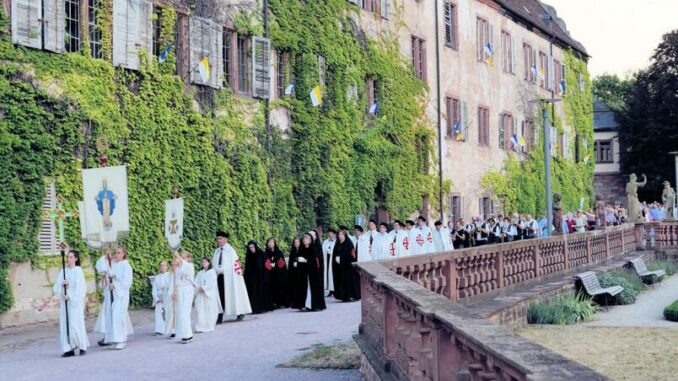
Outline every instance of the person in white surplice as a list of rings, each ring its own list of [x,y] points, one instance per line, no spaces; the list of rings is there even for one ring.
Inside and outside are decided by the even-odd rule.
[[[334,291],[334,281],[333,276],[332,265],[330,261],[336,241],[337,230],[333,228],[328,228],[328,238],[323,242],[322,247],[324,267],[324,285],[325,291],[328,291],[328,296],[332,296]]]
[[[89,344],[85,325],[84,312],[85,307],[86,287],[84,275],[80,265],[79,252],[72,250],[68,252],[67,267],[59,271],[54,287],[54,294],[61,300],[60,325],[60,346],[63,353],[61,357],[71,357],[75,355],[75,349],[79,349],[79,355],[85,355]],[[66,313],[68,313],[68,333],[66,327]]]
[[[217,274],[217,280],[220,299],[222,306],[224,312],[219,314],[217,320],[217,324],[221,324],[224,315],[229,316],[236,316],[236,321],[243,320],[245,314],[251,314],[252,312],[246,287],[243,276],[244,272],[244,268],[241,263],[237,254],[233,248],[228,242],[228,233],[220,231],[217,234],[217,241],[218,247],[214,252],[212,263]]]
[[[168,292],[169,288],[169,275],[167,272],[168,268],[168,264],[166,261],[162,261],[159,265],[159,274],[154,279],[152,289],[153,304],[155,311],[155,334],[160,335],[164,334],[166,330],[166,317],[167,313],[164,302],[165,300],[165,296]]]
[[[180,256],[175,254],[174,265],[175,279],[176,285],[172,297],[175,301],[174,317],[176,320],[175,334],[182,344],[190,343],[193,339],[191,319],[191,315],[194,292],[194,280],[195,270],[193,266],[190,262],[190,255],[187,251],[183,251]]]
[[[115,257],[116,261],[111,270],[110,276],[111,282],[108,289],[112,290],[113,301],[111,307],[111,319],[106,319],[106,324],[105,343],[113,345],[113,349],[122,349],[126,346],[127,336],[133,333],[132,327],[128,312],[130,292],[130,288],[132,283],[133,271],[127,259],[127,255],[123,247],[119,246],[115,252]]]
[[[212,267],[211,260],[207,257],[202,258],[202,269],[198,274],[195,280],[194,324],[196,332],[208,332],[214,330],[219,313],[223,312],[220,304],[215,270]]]
[[[111,313],[112,293],[114,292],[109,288],[110,282],[110,272],[115,260],[107,249],[107,252],[98,259],[95,265],[96,272],[100,277],[100,285],[102,289],[103,296],[101,305],[95,326],[95,331],[104,334],[104,336],[97,344],[101,346],[106,346],[105,340],[106,326],[106,320],[110,319]]]

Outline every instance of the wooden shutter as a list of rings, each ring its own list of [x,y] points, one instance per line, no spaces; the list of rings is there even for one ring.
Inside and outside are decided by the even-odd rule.
[[[44,0],[44,49],[55,52],[60,53],[64,52],[65,48],[64,44],[65,24],[65,0]]]
[[[42,20],[43,16],[42,11],[42,4],[41,0],[11,0],[11,15],[12,37],[12,43],[21,45],[38,49],[42,49],[42,37],[43,27]]]
[[[139,16],[138,25],[138,40],[136,44],[136,50],[135,52],[138,56],[138,49],[142,49],[146,51],[148,60],[149,63],[152,58],[153,48],[153,25],[152,18],[154,10],[153,3],[145,0],[140,0],[138,3],[138,12]]]
[[[113,65],[136,70],[139,66],[139,61],[137,51],[137,43],[139,36],[138,25],[139,27],[139,4],[137,0],[113,0],[113,42],[112,46],[113,60]]]
[[[445,43],[449,45],[453,45],[452,36],[452,6],[447,0],[444,4],[444,21],[445,39]]]
[[[385,19],[387,19],[389,18],[390,10],[390,1],[388,0],[381,0],[381,17]]]
[[[461,117],[462,141],[466,141],[467,139],[467,124],[468,126],[467,117],[468,117],[467,112],[467,104],[464,100],[461,104]]]
[[[257,98],[266,99],[270,99],[270,40],[258,37],[253,37],[252,41],[253,85],[253,96]]]
[[[213,64],[214,74],[213,83],[213,87],[218,88],[222,88],[224,83],[224,79],[223,34],[223,27],[219,24],[213,21],[212,25],[213,33],[213,51],[216,55],[213,60],[210,60],[211,64]]]
[[[56,228],[53,222],[50,218],[43,218],[41,224],[38,236],[40,254],[47,255],[57,254],[58,250],[56,239]],[[56,207],[56,197],[55,186],[52,181],[47,187],[46,192],[43,198],[42,209],[43,211],[47,211]]]
[[[208,85],[209,83],[209,78],[204,83],[200,75],[199,68],[200,61],[209,54],[209,49],[210,47],[205,36],[210,34],[209,20],[194,16],[190,18],[190,66],[189,64],[191,82],[195,84]]]
[[[548,88],[551,90],[555,90],[555,65],[554,58],[552,57],[548,57]]]
[[[511,73],[516,74],[516,48],[515,37],[511,35],[510,38],[510,44],[511,58],[510,62],[511,68]]]

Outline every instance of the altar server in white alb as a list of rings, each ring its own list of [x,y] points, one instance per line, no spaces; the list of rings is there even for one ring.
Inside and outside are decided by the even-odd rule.
[[[414,254],[425,254],[429,253],[433,251],[433,239],[432,235],[431,230],[427,225],[427,221],[425,217],[419,216],[417,219],[417,227],[414,228],[415,236],[414,240],[413,245]]]
[[[328,296],[332,296],[334,291],[334,283],[332,267],[331,258],[334,248],[336,242],[337,230],[333,228],[328,228],[328,238],[323,242],[322,246],[324,269],[324,287],[325,291],[328,291]]]
[[[165,297],[169,289],[169,283],[168,264],[166,261],[162,261],[159,265],[159,274],[156,275],[153,281],[152,288],[153,305],[155,309],[155,335],[163,335],[166,330],[166,322],[165,320],[167,313],[165,306]]]
[[[394,229],[391,231],[389,239],[390,239],[391,243],[389,250],[389,255],[396,257],[404,257],[410,255],[410,249],[411,243],[408,231],[404,229],[404,224],[399,220],[394,221]]]
[[[107,326],[106,320],[111,318],[112,291],[109,286],[111,283],[111,270],[115,260],[111,254],[108,252],[98,259],[95,265],[96,271],[100,278],[100,284],[103,295],[102,302],[95,326],[95,331],[105,335],[98,341],[98,345],[102,346],[106,346],[105,339],[106,328]]]
[[[362,262],[371,261],[372,257],[370,251],[370,247],[369,240],[366,234],[364,234],[364,228],[360,225],[355,225],[354,228],[355,232],[355,236],[354,247],[356,251],[357,257],[357,262]]]
[[[221,324],[223,320],[223,316],[236,316],[237,321],[243,320],[245,314],[250,314],[252,311],[243,275],[244,269],[238,256],[233,248],[228,242],[228,234],[222,230],[217,233],[217,243],[218,247],[214,252],[212,263],[217,274],[217,280],[219,291],[220,300],[222,304],[223,312],[218,315],[217,324]]]
[[[452,238],[450,231],[447,227],[443,225],[442,221],[439,220],[434,223],[435,229],[432,233],[434,244],[434,252],[444,252],[454,250]]]
[[[133,333],[133,329],[131,323],[128,312],[130,293],[130,288],[132,284],[133,271],[127,259],[127,255],[123,247],[117,247],[115,254],[116,261],[111,270],[111,278],[112,282],[108,288],[113,291],[113,301],[111,311],[111,319],[106,319],[106,325],[105,343],[113,345],[112,349],[122,349],[126,346],[127,336]]]
[[[85,355],[89,344],[85,325],[84,312],[85,307],[86,287],[84,275],[80,265],[80,257],[77,251],[72,250],[68,252],[66,268],[59,271],[54,287],[54,294],[61,300],[60,325],[60,346],[63,353],[61,357],[71,357],[75,355],[75,350],[79,349],[79,355]],[[68,319],[68,329],[66,328]]]
[[[223,312],[219,299],[219,294],[217,286],[217,278],[216,273],[212,266],[211,260],[207,257],[202,258],[202,269],[198,274],[195,280],[194,321],[196,332],[205,332],[214,331],[219,313]]]
[[[187,251],[183,251],[181,255],[175,254],[173,265],[175,273],[175,278],[176,286],[173,292],[173,298],[176,302],[174,311],[175,325],[175,334],[182,344],[190,343],[193,339],[191,316],[194,293],[194,282],[195,270],[193,266],[190,262],[190,255]]]

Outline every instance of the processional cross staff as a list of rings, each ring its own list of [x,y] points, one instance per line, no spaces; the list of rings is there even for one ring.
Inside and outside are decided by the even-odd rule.
[[[44,215],[45,218],[49,218],[58,229],[58,239],[62,263],[62,268],[63,280],[66,280],[65,265],[65,251],[66,245],[64,232],[65,230],[66,218],[77,218],[79,215],[77,211],[69,212],[63,206],[63,202],[60,197],[58,199],[57,208],[47,210]],[[70,336],[68,306],[68,299],[64,299],[65,306],[66,326],[67,341],[70,342]],[[63,293],[64,297],[67,296],[67,285],[63,284]]]

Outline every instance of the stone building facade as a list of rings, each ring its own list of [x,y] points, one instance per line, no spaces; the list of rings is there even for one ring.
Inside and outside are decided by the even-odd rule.
[[[625,204],[625,184],[624,177],[620,170],[620,147],[618,134],[619,126],[615,118],[615,113],[606,105],[601,100],[596,100],[594,104],[594,137],[595,141],[594,148],[595,161],[594,184],[593,183],[595,193],[601,195],[606,202],[613,204],[617,203],[620,204]]]

